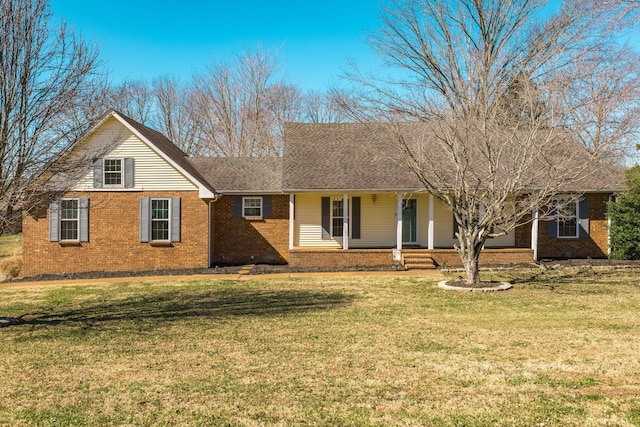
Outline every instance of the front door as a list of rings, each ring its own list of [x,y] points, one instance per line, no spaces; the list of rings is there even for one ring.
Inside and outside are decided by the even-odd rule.
[[[417,199],[407,199],[403,201],[402,218],[402,235],[403,243],[408,244],[417,244]]]

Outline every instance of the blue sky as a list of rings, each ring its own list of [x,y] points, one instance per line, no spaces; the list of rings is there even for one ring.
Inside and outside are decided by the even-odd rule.
[[[367,31],[372,31],[379,25],[377,0],[324,0],[320,1],[290,0],[254,0],[166,1],[113,0],[107,3],[101,2],[70,0],[50,0],[55,22],[64,18],[69,26],[88,40],[96,43],[115,83],[127,78],[151,78],[164,74],[171,74],[187,80],[194,71],[199,71],[212,62],[226,61],[243,52],[245,48],[250,50],[261,44],[264,49],[280,48],[279,64],[287,81],[306,89],[321,90],[338,83],[347,59],[353,59],[365,68],[374,67],[375,58],[364,42]]]

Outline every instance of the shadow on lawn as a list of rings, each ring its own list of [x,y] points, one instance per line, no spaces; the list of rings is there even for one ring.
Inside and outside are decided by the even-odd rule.
[[[80,302],[79,306],[53,313],[40,313],[21,316],[25,324],[36,325],[51,325],[77,323],[92,325],[108,322],[124,322],[133,321],[143,323],[151,322],[158,324],[193,318],[203,318],[220,319],[244,316],[261,316],[270,317],[333,309],[350,304],[354,300],[355,296],[338,292],[316,292],[296,290],[275,290],[271,291],[231,289],[190,293],[182,291],[168,291],[150,295],[136,296],[118,301],[101,303],[96,301]]]

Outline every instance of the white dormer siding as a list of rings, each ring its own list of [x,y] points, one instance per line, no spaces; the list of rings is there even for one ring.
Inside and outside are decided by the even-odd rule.
[[[170,191],[195,190],[199,188],[163,158],[114,118],[110,118],[91,134],[85,143],[89,146],[96,144],[107,145],[113,141],[117,141],[117,146],[112,150],[100,154],[101,158],[134,158],[134,187],[126,190],[149,191]],[[88,173],[71,189],[75,191],[92,191],[96,190],[103,191],[117,191],[117,188],[95,189],[93,183],[93,169],[89,168]]]

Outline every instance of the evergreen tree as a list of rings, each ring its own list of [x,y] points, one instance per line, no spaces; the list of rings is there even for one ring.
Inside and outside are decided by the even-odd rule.
[[[607,214],[611,221],[610,233],[612,250],[610,256],[614,259],[618,259],[635,260],[640,259],[640,166],[637,165],[626,171],[626,180],[627,190],[618,196],[618,201],[607,203]]]

